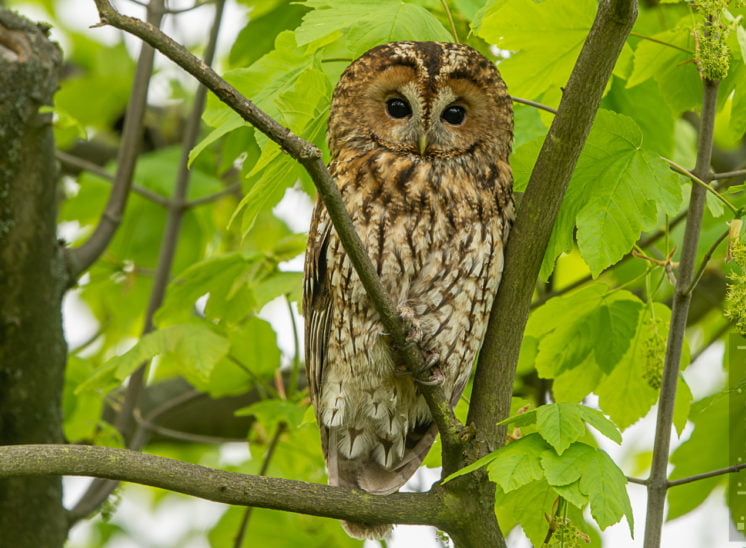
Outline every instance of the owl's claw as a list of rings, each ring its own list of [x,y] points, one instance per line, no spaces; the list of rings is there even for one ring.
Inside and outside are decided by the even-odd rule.
[[[415,377],[415,382],[421,385],[428,386],[433,386],[442,384],[445,380],[445,376],[439,368],[433,364],[430,367],[431,369],[429,378],[425,380]],[[435,354],[436,362],[439,357],[437,354]],[[430,358],[427,361],[428,364],[431,360]]]
[[[417,371],[414,377],[415,382],[422,385],[429,386],[438,385],[444,383],[445,377],[441,370],[437,366],[440,356],[438,353],[434,352],[428,354],[424,363],[421,369]],[[403,365],[397,365],[394,372],[398,376],[403,376],[413,374]],[[427,379],[419,379],[419,375],[430,370],[430,377]]]

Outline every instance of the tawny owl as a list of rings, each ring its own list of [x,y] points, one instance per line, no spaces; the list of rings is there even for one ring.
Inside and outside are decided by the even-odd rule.
[[[511,172],[508,161],[512,143],[513,122],[511,100],[495,66],[470,46],[429,42],[398,42],[376,47],[352,63],[342,75],[333,95],[328,128],[331,175],[335,178],[356,229],[387,291],[412,325],[412,334],[431,363],[435,363],[447,398],[455,405],[462,393],[484,336],[487,320],[503,268],[503,249],[514,214]],[[437,431],[414,378],[402,374],[381,322],[345,252],[322,202],[316,203],[306,256],[304,288],[304,313],[306,324],[306,361],[310,392],[318,421],[331,485],[360,488],[377,495],[397,491],[413,474],[429,450]],[[348,533],[359,538],[378,538],[391,529],[388,525],[344,523]]]

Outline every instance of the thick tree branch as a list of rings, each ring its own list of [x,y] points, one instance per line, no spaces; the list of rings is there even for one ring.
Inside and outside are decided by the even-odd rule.
[[[383,287],[370,260],[365,251],[346,210],[338,188],[328,172],[317,147],[297,136],[263,112],[231,86],[207,65],[151,24],[118,13],[108,0],[95,0],[103,24],[108,24],[137,36],[151,45],[193,76],[244,119],[279,145],[305,168],[314,182],[321,198],[326,207],[348,255],[378,313],[395,349],[413,374],[426,377],[424,356],[419,348],[407,341],[408,330],[391,298]],[[440,386],[420,386],[421,390],[426,399],[443,441],[444,467],[450,473],[460,461],[461,444],[460,434],[463,427],[455,417]]]
[[[528,316],[531,298],[549,237],[564,193],[593,121],[611,71],[636,18],[638,3],[634,0],[604,0],[599,5],[598,13],[565,89],[562,100],[534,168],[507,246],[503,277],[492,311],[485,341],[480,352],[468,420],[480,437],[477,451],[479,456],[502,445],[505,436],[504,428],[497,428],[497,422],[508,416],[516,367],[523,332]]]
[[[0,479],[23,476],[56,475],[91,476],[147,485],[227,504],[242,505],[288,511],[311,515],[372,523],[397,523],[445,525],[442,495],[436,490],[426,493],[400,493],[384,496],[371,495],[363,491],[283,479],[233,473],[130,450],[89,446],[51,445],[26,445],[0,446]]]

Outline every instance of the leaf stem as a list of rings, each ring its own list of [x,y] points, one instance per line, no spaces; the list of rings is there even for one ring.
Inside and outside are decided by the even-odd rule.
[[[460,43],[460,42],[452,14],[448,5],[447,0],[440,0],[450,25],[450,30],[455,43]]]
[[[662,45],[675,49],[694,55],[694,52],[688,49],[678,45],[655,38],[650,36],[635,32],[630,32],[630,36],[633,36],[649,41]]]
[[[732,211],[736,216],[739,212],[739,209],[735,207],[732,203],[716,190],[709,184],[699,177],[693,172],[681,166],[675,162],[662,156],[660,158],[671,166],[677,172],[688,177],[693,181],[700,185],[715,196]]]

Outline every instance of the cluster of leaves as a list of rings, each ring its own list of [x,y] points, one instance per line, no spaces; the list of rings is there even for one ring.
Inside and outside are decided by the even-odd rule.
[[[602,529],[619,521],[624,515],[627,519],[631,534],[633,530],[632,509],[625,489],[626,477],[605,452],[595,447],[595,439],[587,432],[586,424],[591,425],[605,436],[617,443],[622,443],[622,437],[616,426],[598,411],[579,404],[561,403],[546,405],[514,416],[501,423],[521,430],[521,437],[449,477],[445,482],[483,466],[487,469],[490,479],[498,485],[496,508],[501,523],[520,523],[534,545],[540,545],[547,531],[544,514],[535,512],[529,501],[552,501],[560,497],[580,511],[590,504],[591,515]]]
[[[598,547],[601,537],[582,515],[585,506],[602,529],[626,517],[633,528],[623,473],[586,430],[586,423],[618,443],[622,431],[646,415],[657,400],[670,314],[671,282],[683,229],[674,219],[685,209],[691,181],[671,170],[662,156],[685,166],[694,166],[697,133],[689,122],[702,101],[700,68],[705,64],[699,17],[686,2],[668,1],[641,10],[634,31],[620,57],[562,205],[542,265],[538,302],[529,320],[521,353],[516,393],[531,395],[537,376],[550,381],[554,403],[513,417],[506,424],[522,429],[520,438],[481,462],[499,487],[496,510],[506,532],[519,524],[537,546],[544,542],[553,505],[559,496],[569,505],[566,518]],[[277,299],[298,303],[301,275],[291,260],[303,252],[305,235],[274,209],[291,188],[314,196],[305,172],[273,143],[212,97],[202,118],[209,129],[191,155],[189,202],[220,194],[220,198],[186,209],[165,303],[154,317],[155,331],[141,336],[166,220],[166,209],[144,196],[133,195],[116,238],[76,290],[99,326],[94,343],[70,352],[65,391],[65,434],[70,441],[120,444],[116,432],[101,419],[104,404],[136,367],[151,360],[150,386],[179,377],[215,399],[258,391],[264,400],[239,412],[255,418],[249,436],[252,457],[232,469],[257,474],[275,432],[284,424],[268,474],[324,482],[324,471],[317,433],[300,386],[278,382],[278,373],[302,367],[297,337],[287,345],[290,322],[279,334],[260,312]],[[374,45],[394,40],[453,40],[442,4],[437,0],[244,1],[249,17],[224,61],[226,79],[267,113],[322,149],[331,91],[347,63]],[[597,1],[457,0],[449,2],[459,37],[496,61],[512,95],[557,107],[564,86],[593,21]],[[118,121],[125,110],[134,64],[124,44],[104,47],[61,23],[72,68],[55,101],[59,147],[89,159],[113,158],[110,148],[118,140]],[[727,390],[695,402],[683,376],[679,378],[674,423],[680,435],[688,422],[694,433],[672,456],[676,478],[727,466],[727,453],[710,448],[727,446]],[[731,32],[723,33],[716,59],[726,63],[719,97],[716,147],[737,152],[746,127],[746,9],[733,5],[718,11]],[[152,108],[148,115],[149,139],[138,164],[134,183],[167,199],[173,190],[180,152],[177,146],[184,106]],[[274,546],[355,544],[331,521],[256,510],[251,524],[253,541]],[[74,229],[71,243],[77,244],[90,234],[104,208],[110,184],[93,174],[70,177],[59,220]],[[523,190],[551,121],[550,113],[516,104],[515,150],[511,159],[517,192]],[[693,320],[688,334],[698,349],[724,326],[722,294],[715,291],[705,312]],[[670,518],[695,510],[724,477],[683,485],[669,498]],[[728,215],[716,200],[709,200],[697,255],[700,262],[725,228]],[[150,446],[150,450],[207,464],[220,464],[219,448],[175,443]],[[228,509],[209,535],[214,546],[228,544],[238,528],[242,513]],[[745,288],[736,268],[732,266],[729,314],[743,322]],[[161,74],[172,99],[188,100],[189,94],[177,76]],[[607,418],[580,403],[593,392]],[[744,187],[727,193],[737,208],[746,206]],[[715,253],[711,270],[720,271],[725,253]],[[224,190],[237,181],[242,186],[242,198]],[[55,2],[39,2],[57,20]],[[734,262],[744,269],[744,258],[735,251]],[[681,367],[691,361],[687,346]],[[435,451],[427,462],[438,464]]]

